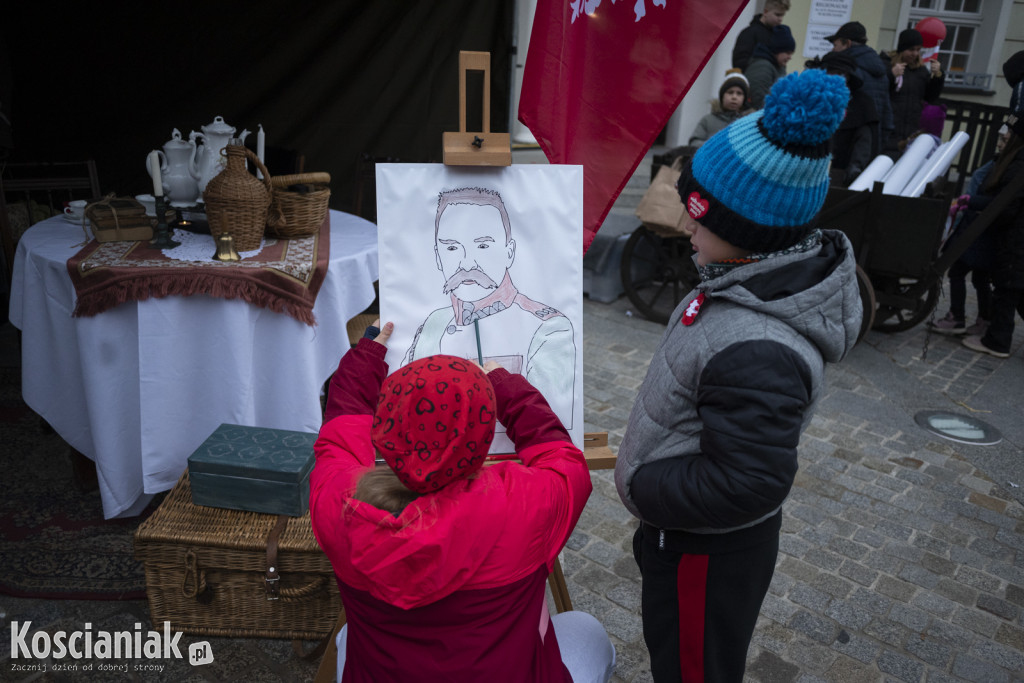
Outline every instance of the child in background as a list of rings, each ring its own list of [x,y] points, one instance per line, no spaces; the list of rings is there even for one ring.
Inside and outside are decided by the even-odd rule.
[[[675,308],[634,404],[616,462],[615,480],[620,499],[641,521],[632,545],[642,578],[642,620],[654,681],[742,682],[747,651],[777,561],[783,504],[793,484],[798,465],[797,446],[823,392],[825,362],[838,362],[854,347],[863,319],[852,246],[841,231],[816,229],[814,221],[828,192],[829,143],[844,114],[849,94],[842,78],[814,69],[782,78],[773,88],[763,110],[742,118],[697,150],[677,187],[687,212],[701,283]]]
[[[901,156],[908,145],[921,135],[930,135],[937,145],[941,145],[944,130],[946,114],[946,104],[925,104],[922,109],[917,130],[906,139],[898,142],[898,152]]]
[[[778,25],[772,31],[772,35],[768,42],[756,45],[750,61],[744,70],[744,74],[749,83],[749,101],[752,108],[759,109],[764,106],[764,99],[775,82],[786,75],[786,66],[795,51],[796,44],[789,27],[784,25]]]
[[[754,111],[748,107],[747,100],[749,89],[749,83],[743,74],[731,69],[727,74],[720,87],[718,100],[712,102],[712,112],[701,118],[694,130],[688,142],[691,147],[697,148],[713,135],[740,117]]]
[[[1024,190],[1018,190],[1009,203],[986,230],[993,244],[993,253],[991,269],[993,291],[989,324],[984,334],[965,336],[961,344],[972,350],[1005,359],[1010,355],[1016,315],[1024,316]],[[980,189],[981,194],[994,198],[1024,172],[1024,109],[1010,112],[1007,121],[1009,134],[1005,147],[998,156]]]
[[[732,67],[741,71],[745,70],[748,65],[757,44],[769,42],[774,27],[782,24],[786,13],[790,8],[790,0],[766,0],[762,13],[755,16],[748,26],[739,33],[732,54]]]
[[[593,488],[586,461],[540,393],[523,378],[488,362],[486,372],[471,361],[451,356],[430,356],[405,365],[389,377],[384,357],[393,325],[375,326],[342,359],[330,384],[324,422],[315,446],[316,463],[310,478],[310,513],[314,533],[334,568],[348,622],[338,634],[338,680],[348,683],[384,683],[390,681],[555,681],[561,683],[606,682],[614,669],[615,650],[598,621],[584,612],[567,612],[550,617],[545,600],[545,583]],[[497,420],[501,421],[515,445],[517,459],[483,467]],[[388,464],[375,467],[375,455]]]
[[[991,270],[995,248],[991,232],[987,229],[973,241],[959,258],[950,267],[947,273],[950,295],[950,309],[942,319],[929,323],[933,332],[950,335],[985,335],[991,317],[992,283]],[[978,168],[972,175],[965,194],[956,199],[951,208],[954,225],[946,244],[952,243],[958,235],[963,233],[980,212],[989,204],[993,197],[981,193],[981,187],[988,177],[995,163],[993,158]],[[966,301],[966,277],[970,272],[972,285],[976,293],[977,307],[977,318],[971,326],[966,325],[965,305]],[[1003,151],[1009,138],[1009,130],[1004,124],[1000,129],[996,149],[996,158]]]

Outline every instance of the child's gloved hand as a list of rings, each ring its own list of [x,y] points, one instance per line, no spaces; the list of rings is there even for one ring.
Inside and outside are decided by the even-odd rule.
[[[970,199],[970,195],[964,194],[952,201],[949,212],[950,217],[953,218],[968,205]]]

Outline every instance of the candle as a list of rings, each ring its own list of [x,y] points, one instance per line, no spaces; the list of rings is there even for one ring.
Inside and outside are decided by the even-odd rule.
[[[149,160],[150,172],[153,182],[153,191],[154,197],[163,197],[161,171],[160,166],[159,151],[153,150],[149,155]]]
[[[262,124],[259,124],[259,128],[257,138],[257,156],[261,164],[265,164],[265,136]],[[262,173],[257,168],[257,177],[262,179]]]

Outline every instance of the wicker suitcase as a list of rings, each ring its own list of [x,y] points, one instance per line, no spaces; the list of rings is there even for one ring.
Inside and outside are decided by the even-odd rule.
[[[192,503],[187,471],[153,514],[138,527],[134,538],[135,556],[144,566],[151,617],[154,625],[169,621],[173,630],[196,635],[317,640],[332,632],[342,608],[331,564],[315,540],[308,513],[298,518],[197,506]],[[273,572],[268,569],[268,539],[280,524]]]

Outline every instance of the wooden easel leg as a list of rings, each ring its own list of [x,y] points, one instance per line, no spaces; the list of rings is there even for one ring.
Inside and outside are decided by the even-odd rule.
[[[346,614],[343,606],[340,611],[338,620],[330,636],[318,670],[313,683],[334,683],[337,679],[337,654],[336,638],[338,633],[346,622]]]
[[[557,613],[560,613],[573,610],[572,605],[562,569],[558,558],[556,556],[553,568],[548,580]]]

